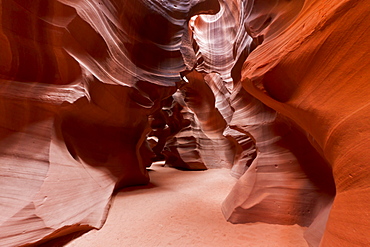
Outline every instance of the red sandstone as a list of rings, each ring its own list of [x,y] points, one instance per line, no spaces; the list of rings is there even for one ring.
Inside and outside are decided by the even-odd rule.
[[[162,160],[169,166],[187,170],[226,168],[238,179],[221,206],[225,219],[233,223],[264,223],[308,227],[304,237],[310,246],[370,246],[370,170],[369,166],[370,116],[369,18],[370,5],[366,0],[300,1],[234,0],[140,1],[96,0],[0,1],[0,186],[0,246],[17,246],[43,242],[66,235],[101,228],[106,221],[112,194],[123,187],[149,184],[148,168],[155,161]]]

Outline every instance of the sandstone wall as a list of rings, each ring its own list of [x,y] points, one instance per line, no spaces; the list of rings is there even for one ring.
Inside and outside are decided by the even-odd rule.
[[[104,224],[112,192],[122,187],[149,183],[147,168],[154,161],[165,160],[166,165],[184,169],[229,168],[231,174],[239,179],[222,206],[226,220],[236,223],[261,222],[309,226],[305,237],[311,246],[365,246],[370,244],[370,192],[368,143],[370,138],[369,53],[370,41],[368,28],[370,5],[366,0],[301,1],[231,0],[200,0],[138,1],[98,0],[4,1],[0,2],[0,186],[0,246],[15,246],[42,242],[60,236],[100,227]]]

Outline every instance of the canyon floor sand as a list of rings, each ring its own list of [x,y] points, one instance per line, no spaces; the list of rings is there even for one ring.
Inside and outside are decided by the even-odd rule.
[[[152,166],[150,171],[151,183],[147,186],[132,187],[124,189],[114,196],[107,220],[102,229],[91,231],[69,243],[67,247],[99,247],[103,246],[124,247],[152,247],[173,246],[177,247],[186,246],[203,247],[207,246],[218,247],[232,246],[269,247],[308,247],[303,237],[304,228],[297,225],[287,226],[260,223],[242,224],[237,225],[226,222],[221,212],[221,204],[231,189],[236,180],[229,175],[229,169],[215,169],[204,171],[183,171],[166,167],[157,164]]]

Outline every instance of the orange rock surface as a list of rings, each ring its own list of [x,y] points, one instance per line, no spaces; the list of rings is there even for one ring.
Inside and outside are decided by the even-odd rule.
[[[169,166],[185,169],[229,168],[231,175],[239,179],[221,206],[225,219],[233,223],[261,222],[307,226],[306,239],[310,246],[370,246],[370,157],[368,145],[370,138],[370,61],[367,55],[370,51],[369,23],[370,3],[364,0],[303,1],[259,0],[174,0],[166,1],[92,0],[10,1],[0,0],[0,186],[0,246],[18,246],[33,243],[37,244],[74,232],[82,233],[102,226],[106,220],[112,193],[122,187],[149,183],[147,168],[153,161],[162,160]]]
[[[320,246],[367,246],[370,242],[369,202],[370,195],[369,164],[370,156],[367,150],[370,133],[369,83],[370,71],[368,55],[370,48],[368,26],[363,24],[369,20],[370,3],[364,1],[333,1],[329,2],[313,1],[305,1],[303,8],[292,24],[286,29],[270,37],[266,33],[265,42],[249,55],[243,67],[242,86],[251,94],[299,126],[312,145],[331,166],[336,188],[336,194],[322,241]]]

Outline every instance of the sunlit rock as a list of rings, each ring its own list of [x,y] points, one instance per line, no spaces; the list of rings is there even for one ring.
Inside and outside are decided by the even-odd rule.
[[[122,187],[149,183],[147,169],[153,161],[163,161],[166,165],[182,169],[202,170],[213,168],[227,168],[238,181],[221,207],[227,221],[235,223],[264,222],[278,224],[296,224],[309,227],[305,235],[310,246],[367,246],[370,242],[369,196],[370,192],[368,143],[370,138],[369,123],[369,38],[368,34],[369,4],[365,1],[316,1],[218,0],[159,1],[77,0],[27,1],[0,1],[0,148],[0,245],[18,246],[30,243],[41,243],[60,236],[102,227],[106,218],[112,193]]]

